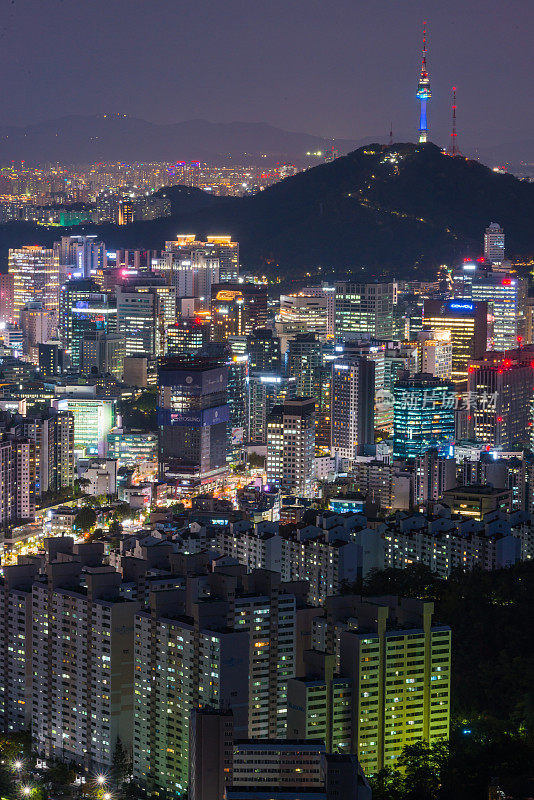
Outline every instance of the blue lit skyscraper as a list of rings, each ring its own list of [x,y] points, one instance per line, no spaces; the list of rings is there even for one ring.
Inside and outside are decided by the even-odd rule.
[[[394,442],[393,453],[395,458],[413,458],[422,455],[430,449],[437,449],[440,455],[446,455],[455,435],[455,391],[453,383],[424,373],[420,373],[412,377],[397,382],[394,388]]]

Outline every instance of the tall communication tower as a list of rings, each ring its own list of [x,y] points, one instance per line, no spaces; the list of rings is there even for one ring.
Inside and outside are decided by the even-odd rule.
[[[449,145],[448,150],[449,155],[454,156],[460,155],[460,153],[457,142],[456,114],[456,87],[452,87],[452,121],[451,140]]]
[[[421,71],[416,96],[420,102],[419,142],[423,143],[427,142],[428,134],[427,111],[427,102],[431,97],[430,82],[427,67],[427,40],[426,21],[423,24],[423,39],[422,54]]]

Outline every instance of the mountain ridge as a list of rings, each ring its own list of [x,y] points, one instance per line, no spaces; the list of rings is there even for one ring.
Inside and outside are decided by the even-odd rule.
[[[481,255],[483,234],[489,222],[498,222],[505,228],[508,257],[534,255],[534,185],[509,175],[498,174],[476,161],[449,157],[433,144],[398,143],[392,146],[369,144],[333,161],[296,174],[255,195],[240,198],[211,196],[197,189],[170,186],[159,191],[171,198],[172,217],[124,226],[84,225],[69,229],[73,233],[97,233],[110,248],[125,247],[160,248],[179,233],[212,234],[227,233],[240,243],[242,264],[246,270],[276,276],[353,278],[430,278],[440,264],[452,264],[464,257]],[[15,224],[0,226],[0,255],[6,264],[7,248],[37,242],[49,244],[67,229]]]

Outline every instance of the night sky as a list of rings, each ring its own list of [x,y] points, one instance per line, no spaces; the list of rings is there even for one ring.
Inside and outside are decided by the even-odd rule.
[[[414,139],[417,122],[416,86],[420,61],[421,22],[426,16],[429,27],[429,64],[433,96],[430,106],[431,139],[443,144],[449,138],[450,86],[457,84],[459,138],[472,148],[477,141],[491,144],[529,137],[534,129],[533,76],[534,0],[274,0],[3,0],[0,26],[1,124],[23,125],[67,114],[123,113],[165,123],[201,117],[212,121],[263,121],[291,130],[341,137],[386,139],[392,119],[396,140]]]

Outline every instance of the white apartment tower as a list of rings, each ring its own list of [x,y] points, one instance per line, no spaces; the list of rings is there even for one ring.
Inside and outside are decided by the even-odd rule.
[[[314,494],[313,472],[315,447],[315,401],[310,398],[296,398],[287,401],[282,405],[275,405],[267,419],[267,479],[281,488],[283,492],[311,498]]]

